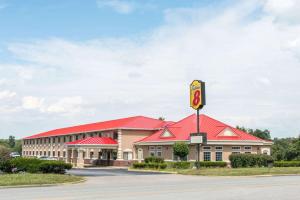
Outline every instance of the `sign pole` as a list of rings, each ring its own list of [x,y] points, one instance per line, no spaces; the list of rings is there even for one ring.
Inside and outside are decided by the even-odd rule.
[[[200,167],[200,143],[198,143],[197,146],[197,164],[196,166],[198,170]],[[197,109],[197,134],[200,134],[200,121],[199,110],[201,109]]]

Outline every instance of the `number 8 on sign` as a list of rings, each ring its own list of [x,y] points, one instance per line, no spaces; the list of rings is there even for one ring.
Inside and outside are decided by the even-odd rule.
[[[190,106],[194,109],[201,109],[205,104],[205,83],[201,81],[197,80],[195,80],[191,83],[190,88]]]

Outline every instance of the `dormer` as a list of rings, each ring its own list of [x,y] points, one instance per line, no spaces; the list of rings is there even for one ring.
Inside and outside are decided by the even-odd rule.
[[[240,136],[236,134],[231,128],[228,127],[226,128],[220,132],[217,136],[220,137],[236,137]]]
[[[165,138],[174,137],[174,135],[167,129],[165,129],[160,136],[161,138]]]

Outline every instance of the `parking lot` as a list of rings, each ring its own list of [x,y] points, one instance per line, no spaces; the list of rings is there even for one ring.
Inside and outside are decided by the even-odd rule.
[[[300,176],[285,176],[263,177],[214,177],[192,176],[187,176],[171,174],[152,174],[148,173],[144,174],[139,173],[127,172],[123,169],[102,169],[98,170],[95,169],[91,170],[75,170],[72,172],[83,175],[83,173],[87,173],[87,182],[76,184],[70,184],[48,187],[36,187],[22,188],[0,189],[0,199],[4,200],[90,200],[102,199],[109,200],[113,199],[132,200],[136,199],[151,200],[163,200],[168,199],[177,200],[190,199],[213,200],[249,200],[257,199],[265,200],[269,199],[276,200],[298,200],[300,195]]]

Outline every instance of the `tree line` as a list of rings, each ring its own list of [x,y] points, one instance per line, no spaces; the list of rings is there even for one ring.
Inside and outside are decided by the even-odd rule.
[[[272,146],[271,153],[273,158],[277,161],[286,160],[284,161],[300,160],[300,135],[299,137],[281,138],[275,138],[272,140],[270,131],[266,129],[264,130],[257,129],[253,130],[254,129],[248,129],[244,127],[237,126],[236,128],[243,131],[262,139],[269,140],[271,140],[275,143]]]
[[[5,148],[12,152],[17,152],[21,154],[22,152],[22,144],[21,140],[16,140],[14,136],[11,135],[7,138],[9,139],[0,139],[0,146],[1,148]]]

